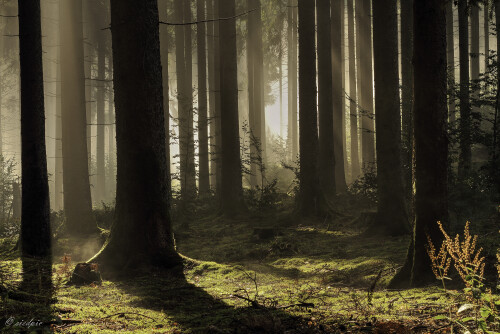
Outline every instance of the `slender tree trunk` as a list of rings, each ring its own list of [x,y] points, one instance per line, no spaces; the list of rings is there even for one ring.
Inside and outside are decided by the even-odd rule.
[[[289,105],[289,119],[288,123],[289,139],[289,149],[291,152],[291,160],[294,161],[298,158],[299,151],[298,142],[297,97],[297,56],[298,32],[297,28],[298,18],[298,12],[297,1],[291,0],[289,2],[289,34],[288,57],[289,55],[288,64],[288,75]]]
[[[184,35],[185,39],[184,47],[185,47],[184,57],[185,57],[186,80],[185,85],[186,102],[187,136],[186,141],[187,145],[186,158],[186,195],[191,197],[196,195],[196,172],[195,157],[194,134],[194,124],[193,89],[193,63],[192,40],[192,24],[184,26],[185,31]],[[191,0],[183,0],[184,10],[184,22],[192,22],[192,17]]]
[[[220,36],[219,42],[220,48],[221,115],[220,114],[221,132],[221,206],[224,213],[228,215],[232,215],[238,212],[243,206],[240,149],[239,130],[238,107],[237,57],[236,40],[236,19],[227,19],[219,22],[220,30],[219,32]],[[235,17],[235,0],[219,0],[219,16],[224,18]]]
[[[222,90],[221,85],[221,50],[220,43],[221,45],[220,24],[217,20],[214,25],[214,73],[215,101],[215,117],[214,121],[215,125],[215,145],[216,143],[215,151],[216,173],[216,196],[220,203],[222,196],[222,139],[221,116],[221,102],[222,98],[221,94]],[[214,11],[216,19],[220,17],[219,4],[220,0],[214,0]]]
[[[342,160],[336,160],[337,156],[335,154],[337,150],[342,150],[341,134],[339,138],[339,133],[334,134],[334,111],[337,117],[335,121],[338,121],[341,105],[341,75],[340,64],[338,63],[340,50],[340,22],[337,23],[338,17],[333,18],[335,25],[332,25],[330,14],[338,13],[340,0],[333,0],[330,7],[330,0],[317,0],[316,14],[317,18],[318,68],[322,69],[318,73],[318,96],[319,126],[319,159],[318,174],[322,192],[328,198],[332,198],[336,192],[336,164],[342,164]],[[332,77],[332,46],[333,46],[335,60]],[[332,41],[339,44],[332,45]],[[339,130],[338,126],[335,130]]]
[[[207,101],[207,76],[206,53],[206,28],[205,23],[198,23],[197,28],[197,44],[198,50],[197,54],[198,60],[198,125],[199,147],[199,193],[204,196],[208,195],[210,190],[209,171],[208,135],[208,118],[207,114],[208,110]],[[205,20],[205,0],[197,0],[197,21],[201,21]]]
[[[453,7],[453,1],[448,1],[446,4],[446,25],[447,47],[448,80],[448,92],[449,90],[448,102],[449,122],[454,125],[456,118],[456,101],[454,93],[455,83],[455,53],[454,30]]]
[[[371,0],[358,0],[364,4],[361,7],[361,24],[360,28],[361,42],[364,46],[360,53],[361,59],[361,67],[360,69],[362,78],[361,85],[361,107],[363,110],[363,115],[361,119],[362,123],[362,144],[363,166],[365,169],[375,164],[374,120],[373,95],[373,65],[372,41]]]
[[[249,13],[247,21],[247,57],[248,89],[248,113],[250,136],[250,187],[255,188],[258,184],[258,170],[257,157],[258,153],[257,151],[260,140],[260,112],[257,114],[260,108],[256,108],[255,83],[255,47],[256,31],[255,27],[256,23],[254,13]],[[254,6],[253,0],[247,0],[247,10],[252,10]],[[259,126],[255,127],[258,121]]]
[[[191,30],[191,26],[186,27],[178,24],[175,28],[176,44],[176,61],[177,83],[178,113],[179,135],[180,178],[181,188],[181,197],[186,199],[194,195],[195,189],[195,181],[193,172],[194,164],[194,144],[193,131],[192,84],[192,75]],[[175,15],[180,22],[189,22],[191,18],[191,8],[188,1],[176,0],[174,2]]]
[[[116,195],[116,147],[115,124],[109,126],[109,141],[108,145],[109,149],[108,156],[108,166],[109,170],[108,172],[109,184],[110,199],[115,201]],[[115,123],[114,103],[113,90],[113,86],[111,82],[108,86],[108,119],[110,124]],[[111,78],[113,75],[112,63],[112,59],[110,59],[109,77]]]
[[[472,99],[475,105],[479,97],[480,90],[478,80],[479,82],[480,68],[480,33],[479,10],[479,4],[475,4],[471,6],[471,16],[470,21],[471,31],[470,42],[471,40],[470,61],[471,70],[472,90]],[[479,108],[475,106],[471,109],[475,113],[479,113]]]
[[[215,191],[217,170],[216,155],[216,121],[217,123],[215,104],[215,97],[218,92],[218,88],[215,87],[215,59],[214,55],[216,39],[215,38],[215,23],[210,21],[207,25],[207,33],[208,41],[207,45],[208,57],[208,69],[209,91],[209,105],[210,119],[209,121],[210,127],[210,179],[211,189]],[[207,19],[214,19],[214,0],[206,0],[207,4]]]
[[[412,198],[412,164],[413,142],[413,117],[412,113],[413,95],[413,70],[412,66],[413,50],[413,0],[405,0],[400,2],[401,6],[401,74],[402,122],[402,134],[403,158],[402,163],[405,191],[407,200]]]
[[[45,291],[50,292],[52,288],[52,273],[50,215],[50,206],[45,139],[45,122],[43,76],[40,1],[28,1],[18,0],[19,17],[21,96],[21,128],[22,168],[22,201],[21,240],[23,276],[23,284],[25,288],[39,292]]]
[[[333,114],[333,140],[335,149],[334,168],[335,185],[337,192],[345,192],[347,188],[345,177],[343,139],[344,129],[344,104],[343,73],[344,69],[343,62],[343,31],[342,26],[343,22],[342,18],[343,12],[342,0],[332,0],[331,15],[331,23],[328,27],[331,31],[331,45],[333,66],[332,78],[333,88],[332,92]],[[326,68],[319,66],[320,71],[318,72],[320,76],[323,71],[331,68]],[[320,128],[323,122],[320,118]]]
[[[97,49],[98,53],[98,79],[96,99],[97,101],[97,126],[96,155],[96,183],[95,190],[96,197],[95,201],[99,206],[105,198],[106,189],[105,184],[105,124],[104,126],[105,120],[105,85],[103,81],[105,78],[105,46],[104,39],[102,35],[98,41]]]
[[[292,94],[293,87],[292,80],[292,71],[293,45],[292,47],[293,39],[293,25],[292,21],[293,17],[293,0],[288,0],[287,3],[287,69],[287,83],[288,89],[287,96],[288,100],[287,121],[287,152],[289,152],[288,160],[292,161],[296,158],[293,156],[292,147],[293,142],[292,131]]]
[[[163,91],[164,120],[165,134],[165,144],[167,163],[167,168],[169,180],[171,179],[170,174],[170,110],[169,105],[170,101],[169,96],[169,61],[168,57],[169,47],[169,34],[167,25],[160,25],[160,50],[162,67]],[[159,14],[160,21],[167,21],[168,4],[168,0],[158,0]]]
[[[63,210],[63,162],[62,141],[61,106],[61,71],[60,64],[57,64],[56,85],[56,106],[55,110],[56,114],[55,123],[56,121],[55,130],[55,139],[55,166],[54,185],[55,199],[54,206],[53,210],[57,211]]]
[[[355,37],[354,32],[355,28],[354,15],[354,0],[347,0],[348,10],[348,21],[349,67],[349,85],[350,104],[349,108],[350,116],[350,129],[351,145],[350,149],[351,153],[351,178],[353,181],[357,179],[360,174],[358,134],[357,90],[356,85],[356,68]]]
[[[489,0],[485,0],[484,3],[483,11],[484,17],[483,25],[484,35],[484,72],[486,73],[488,68],[489,62],[490,49],[489,44],[490,35],[489,28],[490,20],[489,18],[490,4]]]
[[[100,271],[126,273],[132,268],[148,265],[171,267],[181,264],[181,260],[175,250],[172,234],[169,210],[169,181],[166,164],[166,151],[164,145],[165,137],[159,28],[157,0],[136,1],[132,0],[111,0],[111,20],[114,72],[114,83],[116,98],[116,119],[118,166],[116,208],[114,221],[109,238],[102,250],[91,260],[100,264]]]
[[[63,178],[64,196],[64,205],[68,232],[72,234],[86,234],[98,231],[92,212],[88,165],[86,104],[82,16],[82,0],[61,0],[60,6],[61,38],[61,100],[63,164],[64,168]]]
[[[299,88],[300,136],[299,140],[300,148],[300,173],[299,177],[300,185],[300,208],[301,214],[305,216],[316,215],[320,209],[320,194],[318,172],[318,134],[317,111],[316,97],[317,91],[316,85],[315,26],[315,1],[307,0],[298,0],[299,38]]]
[[[469,174],[471,167],[471,110],[469,84],[469,36],[467,0],[458,0],[459,24],[459,37],[460,71],[460,132],[459,139],[460,143],[459,164],[458,168],[459,178],[462,179],[466,178]]]
[[[408,233],[408,217],[404,192],[403,175],[401,165],[401,133],[399,87],[398,62],[398,47],[397,0],[376,0],[373,6],[373,32],[375,83],[376,126],[377,172],[377,191],[378,199],[377,226],[373,230],[391,235],[401,235]]]
[[[422,286],[436,281],[432,270],[430,260],[426,250],[428,234],[437,248],[441,245],[442,235],[437,226],[436,221],[447,222],[447,156],[448,144],[446,126],[447,115],[446,90],[446,34],[445,7],[441,1],[435,0],[420,0],[414,2],[414,92],[415,156],[415,201],[416,209],[414,235],[411,242],[405,266],[394,278],[391,283],[390,287],[415,286]]]

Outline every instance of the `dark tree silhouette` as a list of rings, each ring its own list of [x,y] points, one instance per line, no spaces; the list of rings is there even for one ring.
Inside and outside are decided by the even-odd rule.
[[[401,89],[402,123],[402,141],[403,157],[402,161],[403,167],[403,173],[406,198],[411,198],[412,194],[412,171],[413,139],[412,105],[413,95],[413,69],[412,65],[413,47],[413,0],[400,1],[401,11],[401,29],[400,33],[401,37]]]
[[[401,162],[401,146],[400,142],[401,132],[398,65],[397,0],[376,0],[373,7],[373,32],[375,83],[376,130],[377,176],[378,211],[375,219],[376,223],[370,231],[392,235],[399,235],[408,233],[408,218],[404,190]]]
[[[45,140],[45,121],[42,52],[40,1],[32,1],[18,0],[19,18],[21,89],[21,123],[22,167],[22,203],[21,236],[23,279],[23,287],[29,290],[39,291],[43,290],[50,291],[52,287],[52,265],[50,219],[50,207]]]
[[[436,281],[432,271],[429,257],[426,250],[427,236],[431,237],[434,244],[439,246],[442,239],[442,235],[437,226],[437,221],[447,222],[447,162],[448,144],[446,128],[447,118],[446,79],[447,75],[446,62],[446,20],[445,7],[442,1],[436,0],[420,0],[414,2],[414,109],[415,153],[415,212],[414,233],[404,266],[391,282],[391,287],[404,286],[422,286]]]
[[[446,18],[447,50],[448,79],[448,90],[451,91],[455,88],[455,48],[454,33],[453,10],[453,1],[448,1],[446,4]],[[455,96],[450,94],[448,98],[449,123],[455,123],[456,101]]]
[[[458,170],[459,176],[462,179],[468,176],[471,166],[471,114],[469,77],[469,45],[468,0],[458,0],[459,28],[459,52],[460,74],[460,90],[459,94],[460,104],[460,122],[459,124],[460,130],[459,138],[460,146]]]
[[[315,1],[305,0],[298,0],[299,38],[299,128],[300,134],[299,138],[300,154],[300,172],[299,176],[300,186],[299,202],[301,214],[305,216],[314,215],[318,214],[320,210],[320,190],[318,174],[318,132],[316,95],[317,93],[316,83],[315,26]]]
[[[318,99],[319,121],[319,163],[318,170],[322,193],[329,198],[334,197],[336,190],[335,176],[336,170],[336,161],[335,150],[342,150],[342,142],[334,139],[334,107],[340,109],[342,105],[341,84],[341,75],[339,63],[337,58],[332,76],[332,34],[330,12],[337,13],[339,8],[331,8],[330,4],[330,0],[317,0],[317,30],[318,52],[318,67],[322,70],[318,72]],[[340,51],[340,43],[340,39],[335,38],[334,41],[339,43],[333,47],[335,51]],[[335,91],[332,99],[332,78],[335,77]],[[340,35],[340,30],[333,29],[335,34]],[[337,4],[341,2],[333,0],[331,4]],[[336,112],[341,114],[340,110],[335,110]],[[339,22],[335,27],[340,26]],[[338,132],[336,139],[339,139]],[[335,98],[335,104],[332,103]]]
[[[100,252],[90,261],[99,263],[103,271],[113,271],[124,272],[145,265],[172,267],[178,265],[181,260],[174,248],[169,211],[169,192],[170,184],[167,172],[166,160],[161,60],[159,44],[159,25],[157,0],[136,1],[132,0],[111,0],[111,19],[116,117],[117,155],[118,162],[116,210],[109,238]]]
[[[243,204],[239,130],[238,107],[237,57],[236,40],[236,18],[219,21],[220,68],[220,79],[221,113],[220,117],[221,129],[221,207],[223,212],[227,215],[232,215],[238,212],[242,208]],[[230,18],[235,16],[235,0],[219,0],[219,16],[223,18]]]

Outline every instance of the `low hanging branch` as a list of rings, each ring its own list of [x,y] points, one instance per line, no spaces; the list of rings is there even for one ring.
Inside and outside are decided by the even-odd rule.
[[[194,25],[202,23],[207,23],[235,19],[242,16],[246,15],[256,10],[257,9],[253,9],[248,11],[234,16],[222,18],[212,19],[190,22],[180,23],[176,23],[160,21],[159,23],[162,24],[172,26],[173,26]]]

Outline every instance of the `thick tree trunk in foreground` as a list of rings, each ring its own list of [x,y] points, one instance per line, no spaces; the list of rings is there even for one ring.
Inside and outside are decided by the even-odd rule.
[[[236,19],[228,19],[219,22],[220,68],[221,111],[220,115],[221,133],[221,207],[224,214],[228,215],[232,215],[238,212],[243,205],[239,129],[238,108],[237,56],[236,41]],[[219,0],[219,17],[228,18],[235,16],[235,0]]]
[[[469,84],[469,34],[468,15],[467,0],[458,0],[459,24],[459,59],[460,65],[460,91],[459,95],[460,101],[460,133],[459,137],[460,145],[458,172],[460,180],[466,178],[469,174],[471,166],[471,110]]]
[[[298,0],[299,39],[299,121],[300,139],[299,137],[300,153],[300,173],[299,177],[300,185],[299,202],[301,214],[305,216],[316,215],[320,210],[320,190],[318,174],[318,138],[317,111],[316,96],[317,92],[316,88],[315,23],[315,1],[307,0]]]
[[[111,23],[113,54],[118,168],[116,208],[114,220],[109,238],[102,250],[91,261],[101,264],[101,270],[123,272],[144,265],[171,267],[180,263],[180,258],[174,248],[169,211],[169,178],[167,172],[166,160],[161,61],[159,45],[159,26],[157,0],[136,1],[132,0],[111,0]]]
[[[197,45],[198,49],[197,53],[198,67],[198,125],[199,147],[199,191],[200,195],[208,195],[210,190],[209,170],[208,137],[208,121],[207,82],[207,69],[206,46],[206,23],[198,23],[197,28]],[[197,0],[197,21],[205,20],[205,0]]]
[[[351,145],[350,149],[351,153],[351,180],[355,180],[359,177],[360,173],[359,148],[358,139],[358,110],[357,106],[358,98],[356,83],[356,68],[355,37],[354,33],[355,29],[353,0],[348,0],[348,21],[349,67],[349,77],[350,89],[349,87],[350,103],[349,109],[350,115],[350,125]]]
[[[50,291],[52,287],[52,272],[50,218],[50,206],[46,154],[45,135],[45,122],[41,30],[40,1],[32,1],[18,0],[19,14],[20,58],[21,80],[21,126],[22,158],[22,201],[21,240],[23,276],[23,284],[25,288],[41,292],[40,290]]]
[[[373,13],[374,66],[375,72],[375,92],[376,122],[377,174],[378,209],[376,223],[372,231],[392,235],[401,235],[408,232],[408,221],[401,164],[401,147],[400,143],[401,133],[398,66],[397,5],[396,0],[378,0],[374,2]]]
[[[416,211],[414,233],[404,267],[394,278],[390,284],[394,287],[421,286],[435,282],[436,279],[432,272],[430,260],[426,250],[428,234],[437,248],[441,245],[442,235],[438,228],[437,221],[447,222],[447,156],[448,144],[446,126],[447,115],[446,90],[446,36],[445,7],[440,0],[419,0],[414,3],[414,89],[415,159],[416,166],[415,173],[415,186],[416,190],[415,199]]]
[[[97,227],[92,212],[92,205],[89,178],[87,143],[87,130],[84,63],[82,14],[82,0],[61,0],[60,7],[61,57],[60,63],[61,69],[61,95],[63,167],[64,207],[68,232],[72,234],[87,234],[97,232]]]
[[[342,150],[341,141],[334,140],[334,107],[338,109],[341,107],[340,67],[337,58],[334,69],[335,89],[332,99],[332,44],[330,10],[333,12],[339,8],[330,8],[330,0],[317,0],[317,30],[318,52],[318,67],[322,70],[318,72],[318,98],[319,120],[319,163],[318,170],[322,193],[330,199],[336,194],[336,159],[335,150]],[[334,45],[334,51],[340,51],[340,45]],[[333,3],[338,4],[340,1],[334,0]],[[336,37],[334,42],[340,42]],[[338,115],[341,110],[335,110]],[[338,33],[335,29],[333,33]]]

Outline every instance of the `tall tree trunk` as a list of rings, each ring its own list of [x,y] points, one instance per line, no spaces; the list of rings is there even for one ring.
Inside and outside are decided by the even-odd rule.
[[[375,161],[374,123],[373,92],[373,64],[372,41],[371,0],[358,0],[362,2],[360,19],[361,23],[360,28],[360,36],[363,47],[360,51],[361,61],[361,65],[360,69],[362,78],[361,83],[361,107],[363,110],[363,116],[361,117],[362,125],[362,145],[363,167],[368,168],[374,165]]]
[[[322,69],[318,73],[318,96],[319,126],[319,159],[318,174],[322,192],[328,198],[332,198],[336,192],[336,174],[338,170],[336,164],[342,164],[343,160],[336,160],[336,150],[342,150],[342,136],[338,133],[334,133],[334,112],[337,117],[335,121],[339,122],[339,117],[341,110],[341,72],[339,60],[340,46],[340,22],[336,21],[339,17],[333,17],[334,26],[330,17],[330,13],[340,16],[339,9],[340,0],[333,0],[330,7],[330,0],[317,0],[316,14],[317,18],[318,68]],[[335,61],[332,74],[332,42],[339,44],[333,45]],[[335,129],[338,131],[341,127],[336,126]]]
[[[413,142],[413,123],[412,119],[413,89],[413,70],[412,66],[413,50],[413,0],[400,1],[401,7],[401,83],[402,87],[401,92],[402,104],[402,135],[403,157],[402,161],[404,182],[406,197],[409,200],[412,196],[412,164]]]
[[[193,128],[192,88],[192,72],[191,68],[192,64],[191,41],[191,26],[186,27],[181,25],[175,26],[176,49],[177,96],[178,102],[179,145],[180,169],[181,198],[186,199],[194,195],[195,189],[195,181],[193,173],[194,163],[194,146],[190,147],[194,140],[192,132]],[[181,22],[189,22],[191,17],[189,1],[175,0],[174,3],[175,17]],[[184,5],[187,1],[188,5]]]
[[[198,61],[198,125],[199,147],[199,193],[204,196],[208,195],[210,190],[209,171],[208,138],[208,118],[207,114],[208,110],[207,101],[207,76],[206,53],[206,28],[205,23],[198,23],[197,28],[197,45],[198,49],[197,53]],[[197,0],[197,21],[199,22],[205,20],[205,0]]]
[[[484,72],[486,73],[488,68],[489,62],[490,49],[489,44],[490,34],[489,29],[490,19],[489,15],[490,9],[490,2],[489,0],[485,0],[484,3],[483,11],[484,17],[483,25],[484,37]]]
[[[104,37],[100,36],[97,47],[98,55],[98,79],[96,99],[97,101],[97,119],[96,162],[96,178],[95,193],[96,197],[95,201],[99,207],[105,199],[106,190],[105,181],[105,109],[105,86],[104,82],[105,78],[105,47]]]
[[[50,206],[45,139],[45,123],[41,24],[40,1],[30,1],[18,0],[19,20],[20,54],[21,100],[22,197],[21,240],[23,276],[23,284],[25,288],[39,292],[43,291],[50,292],[52,285],[51,233],[50,228]]]
[[[111,0],[111,24],[113,52],[115,97],[118,165],[116,211],[109,238],[102,250],[91,260],[99,263],[102,271],[107,272],[112,270],[126,274],[129,269],[147,265],[170,267],[180,264],[181,260],[175,250],[172,234],[169,210],[169,181],[166,164],[165,135],[162,84],[162,78],[157,0],[136,1],[132,0]]]
[[[350,104],[349,108],[350,118],[350,134],[351,144],[350,148],[351,154],[351,180],[356,180],[360,173],[358,134],[358,121],[357,102],[356,73],[355,35],[354,34],[355,29],[354,14],[354,0],[347,0],[348,10],[348,42],[349,48],[348,52],[349,66],[349,85]]]
[[[191,197],[196,195],[196,174],[195,157],[194,134],[194,117],[193,94],[193,63],[192,40],[193,27],[191,24],[184,26],[185,31],[184,35],[185,39],[184,47],[185,47],[184,57],[185,57],[186,80],[185,84],[186,104],[187,135],[185,139],[187,144],[186,159],[186,191],[185,195]],[[183,0],[184,10],[184,22],[192,22],[192,15],[191,0]]]
[[[449,93],[448,100],[448,104],[449,122],[453,125],[456,119],[456,101],[454,93],[455,85],[455,49],[454,32],[453,5],[453,1],[448,1],[446,4],[446,24],[447,54],[448,76],[448,89]]]
[[[471,166],[471,110],[469,84],[469,33],[467,0],[458,0],[459,24],[459,36],[460,82],[460,136],[459,134],[460,147],[458,171],[460,180],[466,178],[469,174]]]
[[[248,113],[250,136],[250,187],[254,188],[258,185],[257,181],[258,177],[258,166],[257,162],[258,154],[257,150],[260,143],[260,129],[260,112],[257,114],[256,110],[260,111],[260,106],[256,108],[255,83],[255,50],[256,28],[255,15],[249,12],[247,22],[247,54],[248,98]],[[254,6],[254,2],[251,0],[247,0],[247,10],[252,10]],[[256,128],[256,122],[259,126]]]
[[[406,208],[401,160],[401,133],[398,65],[398,47],[397,0],[376,0],[373,7],[373,37],[374,53],[375,87],[376,126],[377,172],[377,192],[378,198],[377,227],[374,226],[374,231],[391,235],[400,235],[408,233],[408,216]]]
[[[470,58],[471,74],[472,86],[471,84],[472,92],[472,98],[474,102],[478,100],[480,91],[478,82],[479,78],[480,70],[480,33],[479,10],[479,4],[472,4],[471,7],[471,20],[470,18],[471,34],[470,39],[471,43]],[[472,109],[473,113],[478,113],[479,109],[476,105]]]
[[[297,19],[298,14],[297,1],[289,0],[288,5],[288,64],[288,92],[289,96],[288,113],[288,142],[289,150],[291,153],[291,160],[295,161],[298,157],[299,150],[298,145],[297,110],[297,32]]]
[[[108,123],[113,124],[108,127],[109,131],[108,141],[109,139],[108,148],[109,146],[108,156],[108,166],[109,192],[110,200],[115,200],[116,196],[116,150],[115,121],[114,105],[113,90],[113,86],[111,82],[108,86]],[[112,78],[113,74],[112,63],[112,59],[110,59],[109,69],[109,77]]]
[[[343,0],[332,0],[331,15],[331,23],[328,27],[331,31],[331,44],[333,67],[332,78],[333,89],[329,91],[332,92],[333,114],[333,140],[335,149],[334,168],[335,185],[337,192],[345,192],[347,188],[345,177],[343,140],[344,134],[344,103],[343,74],[344,70],[343,53],[343,31],[342,27],[343,21],[342,17],[343,13]],[[324,71],[324,67],[320,66],[319,76]],[[320,126],[322,126],[322,122],[320,119]]]
[[[219,22],[220,67],[221,112],[220,117],[221,131],[221,207],[223,212],[228,215],[232,215],[239,211],[243,205],[240,149],[238,107],[237,57],[236,40],[236,25],[235,14],[235,0],[219,0],[219,16],[223,18],[230,18]]]
[[[260,0],[247,0],[247,5],[249,10],[254,10],[249,14],[248,23],[248,36],[249,47],[247,50],[248,54],[249,84],[249,114],[251,137],[251,185],[254,186],[258,185],[262,186],[263,174],[263,168],[266,161],[265,156],[266,155],[265,148],[266,145],[265,132],[264,91],[263,51],[262,38],[262,30],[261,7]]]
[[[216,180],[216,198],[221,202],[222,194],[222,139],[221,116],[221,102],[222,98],[221,94],[222,90],[221,85],[221,51],[220,24],[217,20],[214,25],[214,68],[215,108],[215,116],[214,120],[215,126],[215,144]],[[214,11],[216,19],[220,17],[219,4],[220,0],[214,0]]]
[[[300,208],[301,214],[305,216],[316,215],[320,210],[320,194],[318,172],[317,168],[318,162],[318,134],[317,111],[316,97],[317,91],[316,81],[315,30],[315,1],[307,0],[298,0],[299,38],[299,104],[300,136],[299,140],[300,150],[300,173],[299,177],[300,185]]]
[[[170,128],[169,83],[169,61],[168,57],[169,47],[169,33],[167,25],[160,25],[160,49],[162,68],[163,103],[164,109],[165,145],[167,162],[166,162],[169,181],[170,183]],[[166,22],[167,20],[168,4],[168,0],[159,0],[158,2],[159,16],[160,20]]]
[[[64,209],[63,202],[63,162],[62,141],[61,106],[61,71],[60,64],[57,64],[56,85],[56,103],[55,110],[56,114],[55,121],[56,122],[55,127],[56,131],[55,132],[55,165],[54,186],[55,198],[53,211],[54,210],[57,212]],[[58,57],[60,60],[60,56]]]
[[[82,0],[61,0],[60,5],[61,56],[60,64],[61,68],[61,101],[63,162],[64,170],[63,176],[64,202],[67,229],[72,234],[84,234],[93,233],[98,231],[92,212],[92,204],[90,190],[88,164],[86,107],[84,64],[83,32],[82,21]]]
[[[210,126],[210,177],[211,190],[215,190],[216,184],[217,169],[216,156],[216,122],[217,124],[215,97],[218,92],[218,88],[215,87],[215,76],[219,74],[215,72],[215,58],[214,54],[216,45],[215,28],[215,23],[212,21],[207,24],[207,37],[208,41],[207,45],[208,57],[208,72],[209,94],[209,108],[210,118],[209,122]],[[207,0],[207,19],[212,20],[215,18],[214,7],[214,0]]]
[[[294,157],[292,151],[292,145],[293,141],[292,136],[292,88],[293,90],[292,81],[292,61],[293,53],[292,49],[293,37],[293,25],[292,21],[293,17],[293,0],[288,0],[287,3],[287,83],[288,89],[287,96],[288,100],[287,107],[287,152],[289,153],[288,160],[293,161]]]
[[[446,223],[447,217],[447,156],[448,144],[446,126],[447,114],[446,91],[446,34],[445,7],[441,1],[435,0],[420,0],[414,2],[414,105],[415,161],[416,165],[415,174],[415,202],[416,208],[414,235],[411,242],[405,266],[394,278],[391,283],[391,287],[406,286],[422,286],[436,281],[432,270],[430,260],[426,250],[428,234],[436,247],[440,247],[442,236],[436,223],[440,220]]]

